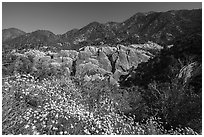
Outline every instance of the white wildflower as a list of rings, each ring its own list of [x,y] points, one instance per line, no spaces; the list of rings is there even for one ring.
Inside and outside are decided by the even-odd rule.
[[[25,125],[24,129],[25,127],[27,129],[29,126],[30,125]]]

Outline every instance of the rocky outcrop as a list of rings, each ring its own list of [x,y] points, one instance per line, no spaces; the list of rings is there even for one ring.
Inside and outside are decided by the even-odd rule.
[[[116,81],[120,81],[119,80],[122,75],[127,75],[129,73],[125,72],[124,72],[120,70],[116,69],[115,74],[114,72],[113,77]]]
[[[23,64],[28,63],[31,67],[31,73],[40,73],[40,76],[53,75],[77,76],[86,79],[86,81],[100,79],[102,79],[107,76],[109,77],[109,81],[114,85],[118,85],[117,83],[122,75],[127,75],[132,67],[136,68],[139,63],[146,61],[153,56],[146,53],[150,52],[144,49],[150,48],[156,50],[160,50],[160,47],[151,43],[148,43],[152,45],[145,44],[147,45],[133,45],[127,46],[119,45],[115,47],[106,46],[106,45],[100,47],[88,46],[82,48],[78,51],[72,50],[61,50],[60,52],[56,53],[49,51],[45,53],[37,50],[32,50],[28,51],[23,54],[18,53],[12,54],[18,58],[16,65],[18,68]],[[28,60],[21,64],[20,60]]]
[[[84,64],[82,63],[77,66],[76,75],[78,76],[82,76],[82,77],[86,75],[86,74],[89,75],[93,75],[97,73],[98,71],[97,72],[98,66],[94,64],[93,64],[90,62]]]
[[[98,57],[97,58],[99,62],[99,67],[100,67],[110,72],[111,72],[112,68],[110,61],[104,52],[103,52],[100,48],[98,52]]]
[[[116,64],[116,69],[118,69],[122,71],[127,71],[129,68],[130,67],[127,59],[127,53],[126,55],[127,50],[125,49],[119,49],[118,54],[118,58]]]
[[[90,58],[92,54],[91,52],[87,51],[80,51],[78,55],[78,59],[81,60],[86,60]]]

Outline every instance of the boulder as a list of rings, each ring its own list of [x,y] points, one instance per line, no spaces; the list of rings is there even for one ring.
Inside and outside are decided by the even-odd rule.
[[[105,54],[106,53],[102,52],[99,48],[98,54],[99,53],[98,55],[99,67],[104,69],[110,72],[112,71],[112,67],[110,62],[108,58]]]

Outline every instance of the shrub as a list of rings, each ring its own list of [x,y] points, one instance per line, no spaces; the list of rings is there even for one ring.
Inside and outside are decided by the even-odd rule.
[[[176,80],[171,83],[153,83],[149,84],[148,89],[143,92],[142,95],[147,105],[150,109],[149,110],[151,115],[158,117],[160,117],[165,124],[164,125],[167,130],[168,130],[172,127],[177,127],[180,125],[184,127],[189,127],[193,129],[198,132],[199,132],[202,125],[201,123],[202,109],[202,98],[201,96],[197,94],[190,87],[190,89],[180,84]],[[199,123],[197,122],[200,121]]]
[[[52,77],[52,79],[44,79],[40,81],[36,81],[31,75],[17,75],[16,77],[4,79],[3,83],[2,110],[2,134],[47,134],[45,135],[78,134],[84,135],[91,134],[91,135],[98,134],[107,134],[105,135],[114,134],[163,134],[165,133],[159,123],[155,120],[148,120],[145,124],[141,124],[134,122],[134,118],[128,117],[121,112],[120,108],[127,108],[128,102],[128,93],[121,89],[117,89],[108,85],[106,81],[97,81],[89,83],[84,83],[80,79],[70,80],[69,78],[61,77],[60,79],[56,77]],[[187,132],[192,134],[195,132]],[[80,84],[76,84],[77,81]]]

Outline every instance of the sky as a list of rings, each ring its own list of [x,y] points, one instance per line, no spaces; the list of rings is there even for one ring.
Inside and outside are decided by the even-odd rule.
[[[79,29],[85,26],[94,21],[96,21],[100,23],[104,23],[112,21],[115,22],[122,22],[129,18],[138,12],[161,11],[175,10],[184,9],[195,9],[202,8],[202,2],[190,2],[192,3],[184,2],[140,2],[94,2],[75,2],[77,3],[69,2],[60,2],[56,3],[52,2],[2,2],[2,29],[13,28],[17,28],[26,32],[30,32],[41,29],[44,30],[49,30],[56,34],[62,34],[72,29],[77,28]]]

